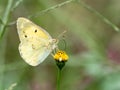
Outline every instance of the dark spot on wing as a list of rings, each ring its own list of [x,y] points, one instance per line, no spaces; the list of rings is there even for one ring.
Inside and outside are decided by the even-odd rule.
[[[35,32],[36,34],[37,30],[36,28],[34,32]]]
[[[27,35],[25,35],[25,38],[27,38]]]

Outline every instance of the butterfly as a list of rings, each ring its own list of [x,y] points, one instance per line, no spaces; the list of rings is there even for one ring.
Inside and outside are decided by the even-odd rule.
[[[27,63],[32,66],[36,66],[43,62],[52,51],[56,48],[57,48],[58,41],[57,39],[53,39],[46,30],[45,30],[31,21],[26,18],[22,17],[19,17],[17,20],[17,30],[20,41],[19,47],[19,51],[21,56],[24,60]]]

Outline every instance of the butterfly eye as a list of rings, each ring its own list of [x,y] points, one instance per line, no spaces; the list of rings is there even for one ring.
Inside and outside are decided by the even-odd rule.
[[[36,28],[34,32],[35,32],[36,34],[37,30]]]

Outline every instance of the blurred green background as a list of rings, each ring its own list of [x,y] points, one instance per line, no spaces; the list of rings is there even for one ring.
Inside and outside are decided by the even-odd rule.
[[[67,52],[69,56],[69,60],[63,70],[60,84],[61,90],[120,90],[120,37],[119,32],[116,32],[111,26],[107,24],[100,18],[96,14],[85,8],[80,4],[79,0],[77,0],[59,7],[58,8],[54,8],[48,12],[36,16],[36,13],[40,12],[51,7],[55,5],[59,5],[61,3],[66,2],[66,0],[0,0],[0,18],[4,21],[4,13],[6,13],[6,7],[12,2],[13,8],[17,1],[21,1],[14,9],[10,9],[9,17],[7,17],[8,22],[6,23],[8,24],[12,22],[17,20],[18,17],[28,17],[32,15],[37,17],[31,17],[30,20],[44,28],[53,38],[57,38],[58,35],[67,29],[67,33],[64,34],[67,47],[65,48],[64,44],[61,39],[59,43],[59,47]],[[9,24],[3,31],[3,35],[0,40],[0,90],[4,90],[10,87],[13,83],[17,83],[13,90],[56,90],[57,68],[56,64],[51,55],[42,63],[36,67],[28,66],[21,57],[18,50],[19,40],[17,33],[16,24]],[[111,22],[119,27],[120,21],[120,0],[83,0],[88,6],[92,6],[91,7],[111,21]],[[0,23],[0,27],[2,27],[3,23]],[[63,37],[60,38],[63,39]]]

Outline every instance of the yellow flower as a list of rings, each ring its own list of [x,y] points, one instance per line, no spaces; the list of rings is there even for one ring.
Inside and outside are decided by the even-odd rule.
[[[60,70],[65,66],[66,60],[67,62],[69,58],[65,51],[59,50],[54,54],[56,55],[53,55],[53,57],[56,61],[56,64]]]
[[[60,61],[60,62],[63,61],[67,61],[69,58],[65,51],[59,50],[59,52],[58,50],[54,56],[53,56],[55,60]]]

